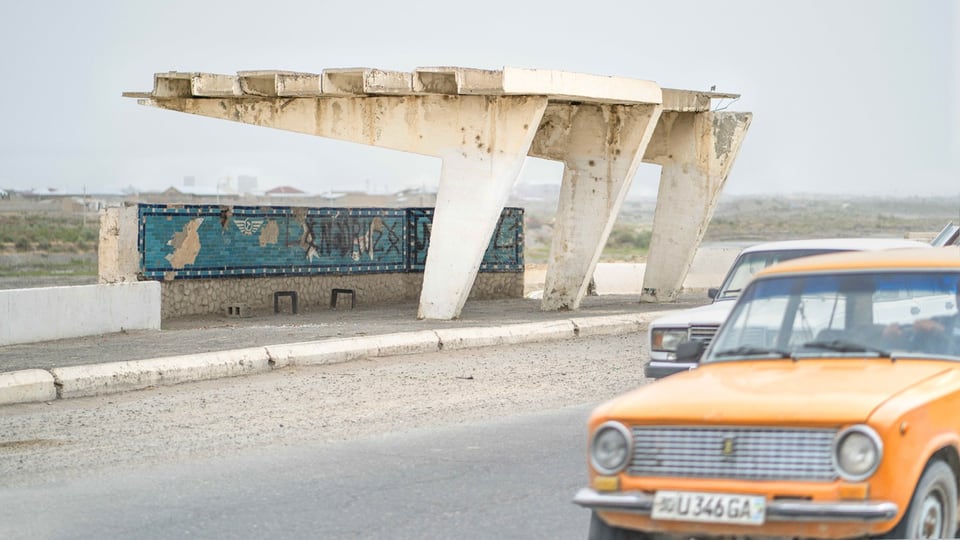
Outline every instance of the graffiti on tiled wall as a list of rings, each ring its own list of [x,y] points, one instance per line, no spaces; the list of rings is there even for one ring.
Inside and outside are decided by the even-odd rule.
[[[138,207],[139,227],[138,246],[143,277],[149,279],[179,279],[373,273],[423,272],[434,209],[259,207],[205,205],[143,205]],[[481,264],[480,272],[523,272],[523,208],[505,208],[502,213]]]

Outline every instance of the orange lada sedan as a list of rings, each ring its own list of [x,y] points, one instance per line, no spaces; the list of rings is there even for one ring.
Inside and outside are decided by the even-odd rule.
[[[592,510],[589,539],[647,538],[675,535],[683,538],[712,536],[842,538],[850,537],[949,538],[957,533],[960,448],[960,248],[950,247],[823,255],[779,264],[759,273],[745,290],[705,354],[700,368],[656,381],[597,407],[589,421],[589,484],[576,494],[573,502]],[[695,347],[680,347],[678,354],[699,354]]]

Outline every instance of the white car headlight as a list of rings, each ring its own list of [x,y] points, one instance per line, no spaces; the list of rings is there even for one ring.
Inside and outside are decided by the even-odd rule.
[[[662,351],[675,352],[678,343],[688,339],[688,329],[681,329],[673,328],[671,329],[653,329],[651,332],[651,347],[653,350]]]
[[[854,425],[840,432],[835,439],[834,448],[834,459],[837,470],[841,477],[848,481],[861,481],[872,475],[879,465],[882,457],[882,441],[873,429],[865,425]]]
[[[631,459],[633,445],[631,433],[628,428],[619,422],[609,421],[599,426],[593,436],[590,447],[590,456],[591,464],[596,471],[605,475],[615,474],[624,469]]]

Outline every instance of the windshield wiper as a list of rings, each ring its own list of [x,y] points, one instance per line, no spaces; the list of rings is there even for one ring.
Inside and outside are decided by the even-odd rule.
[[[741,346],[730,349],[715,352],[713,356],[724,357],[744,355],[770,355],[781,358],[791,358],[791,352],[772,348],[768,348],[749,346]]]
[[[803,344],[803,348],[819,348],[839,352],[872,352],[884,357],[890,357],[891,352],[884,349],[870,346],[859,343],[841,340],[832,340],[828,341],[813,341]]]

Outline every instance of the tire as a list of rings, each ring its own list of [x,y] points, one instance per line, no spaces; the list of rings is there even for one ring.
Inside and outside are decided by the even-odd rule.
[[[648,540],[653,537],[643,532],[624,529],[613,527],[604,522],[597,514],[596,512],[592,512],[588,536],[588,540]]]
[[[937,460],[930,463],[922,475],[909,504],[906,512],[898,525],[882,538],[905,538],[916,539],[953,538],[957,529],[957,517],[958,495],[956,478],[951,468],[943,461]]]

